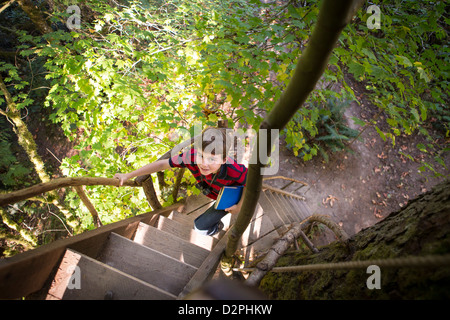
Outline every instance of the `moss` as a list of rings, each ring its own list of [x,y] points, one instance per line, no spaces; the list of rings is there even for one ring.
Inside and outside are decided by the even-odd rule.
[[[410,202],[406,208],[394,213],[372,227],[363,230],[348,240],[345,245],[336,242],[324,247],[316,254],[311,254],[307,252],[293,253],[281,258],[276,266],[299,265],[358,260],[366,260],[392,258],[403,256],[412,256],[450,253],[450,181],[437,186],[428,194]],[[450,267],[441,268],[425,267],[417,268],[403,267],[401,268],[381,268],[381,289],[368,289],[366,283],[369,276],[364,268],[348,270],[324,271],[270,274],[263,279],[260,288],[270,296],[280,299],[450,299]]]

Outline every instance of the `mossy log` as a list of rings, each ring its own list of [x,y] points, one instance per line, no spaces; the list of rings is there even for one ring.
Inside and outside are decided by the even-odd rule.
[[[335,242],[321,248],[319,253],[313,254],[308,251],[286,255],[278,260],[276,267],[348,261],[370,260],[414,256],[442,255],[450,253],[450,180],[438,185],[431,191],[411,201],[405,208],[393,213],[375,225],[361,231],[344,242]],[[366,284],[371,274],[364,269],[278,273],[268,273],[261,281],[260,287],[271,299],[450,299],[450,267],[425,267],[413,268],[409,267],[389,268],[380,267],[380,289],[369,289]]]

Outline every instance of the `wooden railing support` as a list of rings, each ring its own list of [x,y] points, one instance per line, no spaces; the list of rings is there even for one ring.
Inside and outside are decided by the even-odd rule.
[[[90,212],[94,222],[94,224],[97,228],[102,226],[103,225],[100,219],[97,211],[87,196],[83,187],[84,186],[75,186],[74,188],[83,203],[89,211]]]
[[[151,175],[146,175],[144,176],[140,176],[135,179],[135,182],[142,186],[148,202],[149,204],[153,209],[154,210],[162,208],[162,206],[158,199],[154,186],[153,181]]]

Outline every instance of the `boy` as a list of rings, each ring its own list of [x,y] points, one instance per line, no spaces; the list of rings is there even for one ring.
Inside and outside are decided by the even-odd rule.
[[[216,200],[219,192],[223,186],[245,185],[247,173],[247,168],[243,165],[238,163],[232,158],[227,156],[231,143],[224,128],[213,128],[209,127],[202,132],[201,139],[195,142],[193,147],[184,152],[169,159],[155,161],[141,168],[127,174],[116,173],[114,177],[120,180],[119,186],[128,180],[135,177],[149,174],[174,167],[180,167],[188,168],[197,180],[197,187],[209,198]],[[212,236],[221,231],[223,224],[220,220],[228,213],[234,214],[239,213],[243,200],[243,196],[238,204],[224,210],[216,210],[213,205],[201,215],[194,220],[194,229],[200,234]]]

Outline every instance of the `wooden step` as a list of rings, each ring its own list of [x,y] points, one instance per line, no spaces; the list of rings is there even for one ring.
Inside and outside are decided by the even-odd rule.
[[[189,264],[198,268],[209,253],[209,251],[205,249],[180,238],[174,235],[156,228],[144,223],[139,223],[137,230],[133,240],[138,243],[168,255],[182,262]]]
[[[193,228],[194,224],[194,220],[199,216],[204,213],[203,211],[199,210],[199,211],[195,213],[194,212],[192,216],[177,212],[178,211],[172,211],[168,218],[175,221],[179,222],[181,224],[189,226]],[[231,214],[228,214],[221,219],[221,220],[224,225],[223,231],[229,230],[228,229],[231,223]],[[206,209],[204,209],[209,207],[206,207],[201,209],[206,211]]]
[[[296,210],[290,205],[288,197],[284,195],[278,194],[280,195],[277,195],[280,200],[279,200],[281,203],[291,222],[298,222],[299,220],[299,218],[297,214],[296,215]]]
[[[199,215],[203,212],[199,212],[199,213],[197,216],[196,214],[192,215],[188,215],[174,211],[172,211],[170,215],[167,217],[170,219],[178,222],[181,224],[186,225],[193,226],[194,222],[198,215]]]
[[[279,235],[272,223],[270,218],[259,203],[258,203],[251,221],[249,225],[242,236],[240,243],[240,253],[246,262],[253,260],[258,257],[267,252],[267,250],[271,248],[275,240],[278,239]]]
[[[265,194],[280,218],[282,219],[283,223],[284,224],[288,224],[292,223],[292,222],[289,216],[285,211],[285,210],[281,204],[280,205],[280,201],[277,196],[276,198],[276,194],[270,191],[266,191]]]
[[[189,217],[196,217],[202,213],[213,204],[211,199],[207,197],[202,194],[198,194],[200,195],[196,195],[188,197],[181,213]]]
[[[286,206],[288,206],[289,207],[291,212],[295,219],[295,221],[302,221],[303,219],[301,216],[300,212],[300,208],[293,202],[295,199],[291,197],[287,196],[284,196]]]
[[[265,192],[261,192],[258,202],[262,207],[265,213],[270,219],[273,225],[276,229],[279,234],[283,234],[287,229],[283,220],[280,216],[277,211],[267,197],[266,193]]]
[[[213,237],[201,235],[196,232],[193,228],[193,226],[187,226],[182,224],[178,222],[162,216],[160,216],[155,227],[159,229],[167,232],[173,235],[196,245],[206,249],[210,251],[215,246],[218,241],[218,237],[223,233],[218,234]]]
[[[294,199],[295,206],[296,205],[299,209],[299,211],[298,211],[301,218],[301,220],[303,220],[312,215],[311,214],[309,207],[305,201]]]
[[[67,249],[48,292],[46,300],[102,300],[106,298],[117,300],[138,300],[151,299],[160,300],[175,299],[175,296],[132,276],[89,257],[72,250]],[[72,285],[68,288],[69,283]]]
[[[105,247],[98,260],[104,263],[160,288],[163,290],[173,294],[178,295],[197,269],[193,266],[182,262],[167,255],[137,243],[112,232]]]

